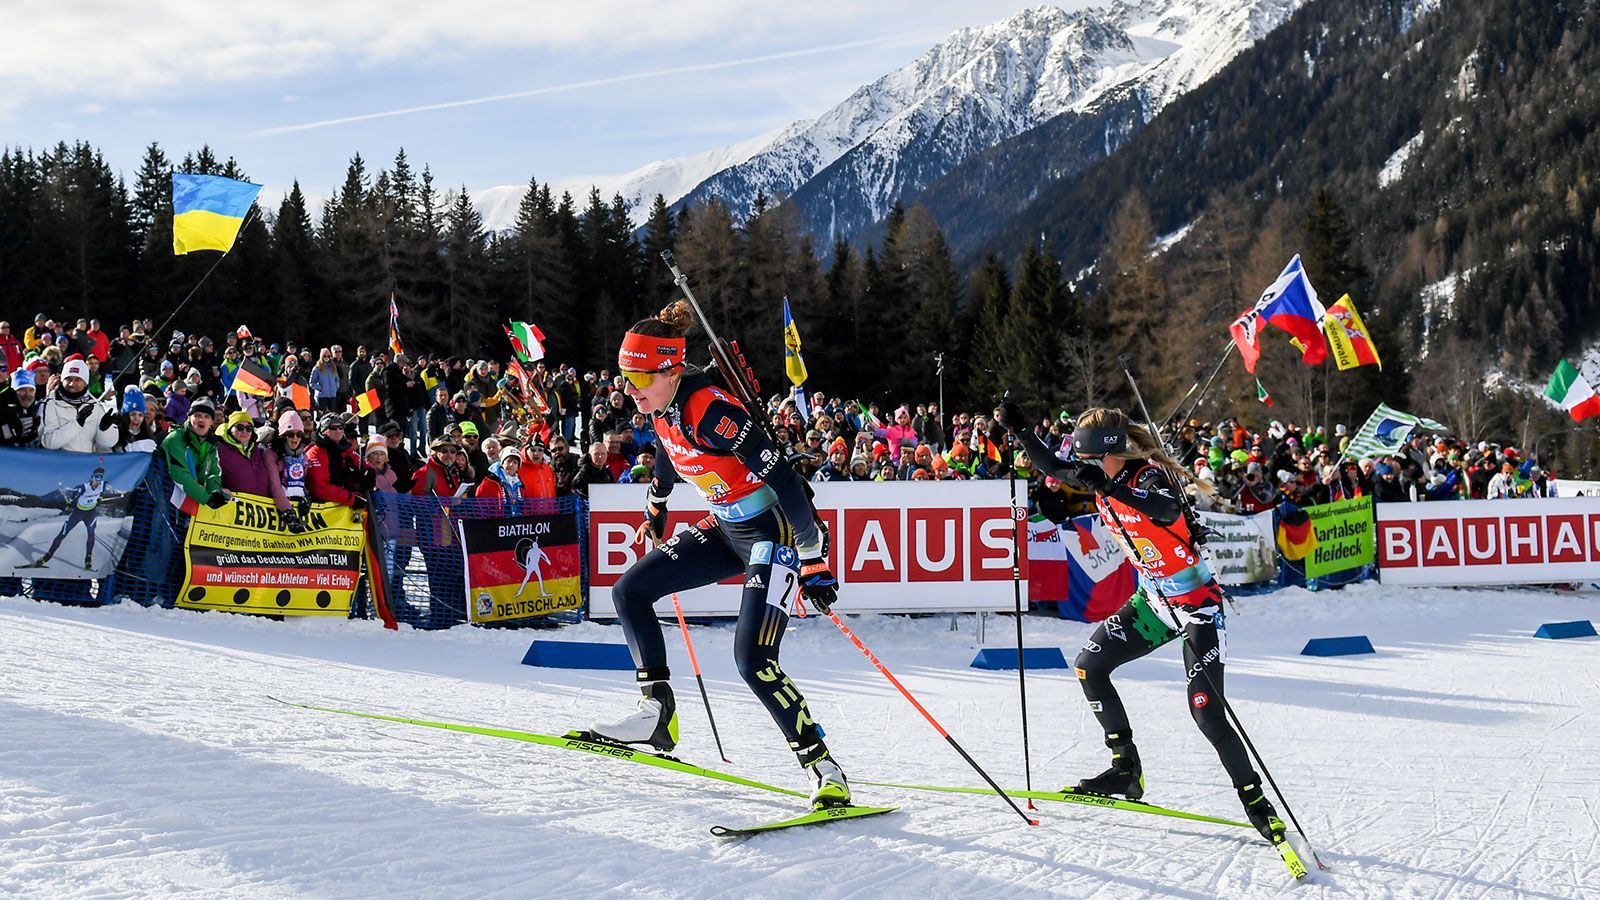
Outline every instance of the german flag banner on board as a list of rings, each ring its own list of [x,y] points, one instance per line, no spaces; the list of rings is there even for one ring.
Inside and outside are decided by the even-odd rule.
[[[579,609],[582,605],[580,557],[575,513],[488,519],[456,519],[465,561],[466,604],[471,623],[519,620],[552,613]]]
[[[301,534],[291,533],[271,498],[236,492],[233,501],[216,510],[202,505],[191,518],[185,542],[185,580],[176,603],[179,607],[279,615],[348,616],[362,567],[365,542],[363,526],[349,507],[331,503],[315,503],[304,519],[307,529]]]

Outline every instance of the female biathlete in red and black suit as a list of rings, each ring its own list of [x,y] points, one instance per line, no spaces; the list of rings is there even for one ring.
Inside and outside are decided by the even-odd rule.
[[[1221,590],[1195,544],[1179,492],[1187,471],[1165,452],[1146,428],[1131,422],[1120,410],[1096,408],[1081,414],[1072,437],[1073,457],[1063,462],[1027,429],[1019,429],[1020,444],[1045,473],[1095,493],[1100,516],[1139,571],[1139,587],[1127,603],[1101,623],[1075,660],[1076,673],[1112,753],[1112,766],[1102,774],[1078,782],[1079,791],[1139,799],[1144,793],[1144,778],[1128,717],[1109,676],[1118,666],[1146,655],[1180,635],[1171,625],[1175,620],[1181,627],[1189,709],[1199,729],[1212,744],[1233,781],[1251,822],[1270,841],[1285,829],[1263,791],[1240,736],[1225,718],[1222,693],[1226,642]],[[1012,423],[1033,422],[1008,403],[1005,418]]]
[[[825,539],[802,480],[738,400],[713,385],[708,373],[685,364],[686,336],[693,322],[689,305],[681,300],[629,329],[619,351],[619,366],[628,380],[625,390],[641,412],[652,416],[659,445],[641,533],[649,533],[657,545],[621,577],[612,590],[619,617],[635,661],[642,698],[635,712],[617,721],[592,725],[593,734],[614,742],[647,744],[667,752],[677,744],[678,728],[662,630],[653,607],[662,597],[743,574],[745,580],[735,638],[735,661],[740,674],[769,711],[813,781],[812,802],[819,806],[848,805],[851,794],[843,772],[831,757],[803,696],[778,664],[779,647],[797,594],[824,612],[835,601],[837,583],[824,558]],[[707,499],[713,513],[671,539],[665,536],[668,497],[679,474]]]

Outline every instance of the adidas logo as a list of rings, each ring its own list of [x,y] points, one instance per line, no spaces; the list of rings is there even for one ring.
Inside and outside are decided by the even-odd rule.
[[[750,576],[747,580],[744,586],[746,588],[764,588],[765,586],[762,577],[758,574]]]

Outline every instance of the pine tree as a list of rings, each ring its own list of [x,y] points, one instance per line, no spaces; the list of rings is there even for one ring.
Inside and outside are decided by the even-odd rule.
[[[662,252],[673,250],[677,232],[677,223],[662,194],[658,193],[653,201],[642,244],[642,292],[647,310],[664,306],[677,296],[678,291],[661,256]]]
[[[1014,369],[1013,349],[1008,344],[1010,333],[1006,319],[1012,304],[1012,288],[1006,267],[997,255],[990,253],[973,277],[971,287],[971,304],[974,310],[975,333],[970,361],[972,376],[973,393],[978,396],[998,396],[1005,388],[1006,374]]]
[[[487,297],[485,288],[487,279],[486,240],[481,220],[464,185],[449,201],[449,210],[446,216],[442,263],[443,293],[440,299],[435,333],[442,344],[457,355],[478,355],[488,350],[498,318]]]
[[[577,358],[584,348],[573,341],[586,312],[573,302],[569,273],[560,243],[555,234],[552,211],[546,210],[540,198],[549,199],[548,187],[542,188],[533,177],[519,204],[517,218],[511,232],[497,247],[509,316],[538,324],[547,335],[549,349],[554,357],[566,359]]]
[[[312,311],[323,293],[319,252],[313,225],[300,184],[297,179],[280,205],[273,227],[276,270],[272,281],[278,301],[269,318],[264,317],[255,325],[259,329],[270,325],[273,333],[284,335],[298,333],[312,317]]]

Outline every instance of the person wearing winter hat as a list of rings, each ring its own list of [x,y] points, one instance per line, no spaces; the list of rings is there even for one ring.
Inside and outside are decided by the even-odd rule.
[[[388,443],[382,435],[374,435],[366,442],[363,457],[368,468],[373,474],[373,492],[378,493],[397,493],[396,487],[398,479],[395,470],[391,467]]]
[[[319,433],[306,457],[308,496],[314,501],[337,503],[357,511],[365,509],[367,505],[365,493],[371,489],[371,477],[358,453],[347,439],[347,426],[343,416],[338,413],[331,412],[323,415],[318,423]]]
[[[39,439],[43,449],[91,453],[109,452],[116,444],[118,435],[116,430],[117,416],[114,406],[100,403],[88,391],[89,370],[83,359],[74,359],[63,367],[58,386],[44,403]]]
[[[236,411],[226,417],[217,449],[224,490],[230,494],[244,493],[270,499],[279,511],[288,530],[293,533],[302,533],[306,526],[294,509],[281,481],[279,462],[271,450],[257,439],[254,423],[246,412]]]
[[[815,483],[840,482],[849,480],[848,461],[848,445],[843,438],[835,438],[828,447],[827,459],[812,477],[811,481]]]
[[[10,391],[0,391],[0,446],[15,447],[37,447],[42,418],[43,403],[39,400],[34,373],[29,369],[23,368],[10,373]]]
[[[213,431],[215,410],[210,401],[203,398],[190,405],[187,417],[182,424],[172,429],[160,445],[169,475],[190,499],[216,509],[228,503],[229,496],[222,487],[220,465]]]
[[[291,408],[283,412],[277,420],[276,435],[271,442],[271,449],[278,463],[279,479],[287,496],[296,506],[303,520],[309,512],[309,501],[307,474],[307,456],[310,446],[302,419],[298,411]]]
[[[496,462],[488,466],[486,474],[473,493],[476,497],[498,501],[497,515],[517,515],[522,498],[523,485],[519,475],[523,460],[521,451],[516,446],[506,446],[499,454]]]
[[[124,389],[120,416],[118,416],[118,436],[114,450],[128,452],[153,452],[158,445],[156,432],[148,414],[146,397],[136,385],[129,385]]]

